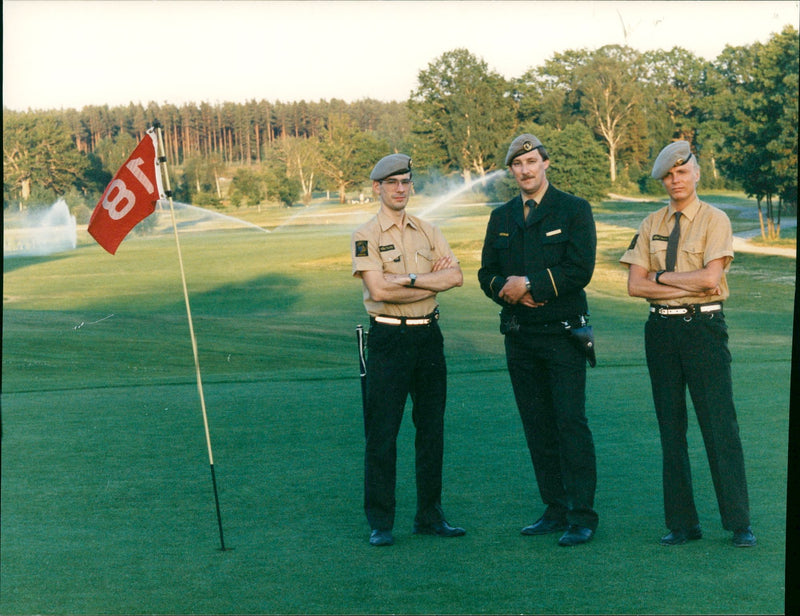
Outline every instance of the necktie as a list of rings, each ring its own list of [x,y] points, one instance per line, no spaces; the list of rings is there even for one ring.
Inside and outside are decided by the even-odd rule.
[[[525,202],[525,204],[527,211],[525,219],[528,223],[534,210],[535,210],[538,205],[533,199],[530,199]]]
[[[675,223],[673,229],[670,234],[668,239],[666,257],[666,271],[674,271],[677,257],[677,252],[680,236],[680,222],[681,212],[675,212]]]

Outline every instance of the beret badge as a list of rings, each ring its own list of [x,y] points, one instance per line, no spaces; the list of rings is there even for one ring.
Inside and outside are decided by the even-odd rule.
[[[511,143],[505,158],[505,165],[509,165],[513,159],[525,153],[528,153],[542,146],[541,142],[536,136],[529,133],[524,133],[517,136]]]

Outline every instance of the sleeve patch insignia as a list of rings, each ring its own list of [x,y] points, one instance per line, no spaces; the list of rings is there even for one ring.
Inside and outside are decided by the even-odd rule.
[[[635,234],[629,246],[628,245],[628,250],[633,250],[635,247],[639,236],[638,232],[637,234]]]
[[[357,240],[355,243],[355,257],[368,257],[368,240]]]

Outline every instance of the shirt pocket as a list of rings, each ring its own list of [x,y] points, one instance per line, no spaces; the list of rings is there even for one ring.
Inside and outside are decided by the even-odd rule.
[[[434,251],[430,249],[423,248],[416,251],[414,257],[413,272],[418,273],[430,273],[434,263],[438,258]]]
[[[499,236],[495,238],[492,245],[495,250],[500,251],[508,251],[510,248],[510,237],[506,234]]]
[[[402,274],[406,273],[405,266],[403,262],[402,254],[400,250],[396,248],[380,252],[383,266],[383,270],[385,273],[398,274]]]
[[[667,240],[661,240],[651,239],[649,246],[650,271],[658,271],[665,268],[666,258]]]
[[[551,266],[556,264],[562,260],[566,252],[569,241],[569,235],[567,231],[562,228],[546,232],[542,240],[542,248],[545,264],[545,266]]]
[[[698,269],[702,269],[705,265],[704,261],[705,255],[705,245],[702,239],[697,240],[693,239],[687,239],[686,241],[679,244],[679,252],[682,256],[685,264],[681,263],[688,269],[685,271],[692,271]]]

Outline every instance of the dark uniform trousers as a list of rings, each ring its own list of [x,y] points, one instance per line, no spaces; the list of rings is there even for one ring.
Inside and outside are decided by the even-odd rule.
[[[688,529],[699,523],[693,496],[692,481],[687,442],[687,413],[686,390],[688,386],[704,442],[724,529],[732,531],[749,525],[749,507],[743,455],[733,398],[727,326],[722,312],[685,318],[679,317],[663,317],[652,313],[645,326],[646,353],[662,446],[665,519],[668,529]]]
[[[563,521],[596,530],[599,517],[593,508],[596,485],[596,463],[594,443],[585,413],[586,357],[568,338],[559,324],[554,324],[558,331],[545,334],[507,333],[505,337],[507,365],[541,497],[547,507],[544,517]]]
[[[371,323],[368,338],[367,377],[367,401],[365,413],[366,446],[365,463],[365,512],[372,529],[392,530],[395,516],[396,443],[407,399],[410,394],[413,404],[412,419],[416,429],[415,450],[417,501],[416,523],[431,524],[443,520],[441,504],[443,453],[443,435],[446,394],[446,369],[442,335],[436,320],[426,326],[400,326]]]

